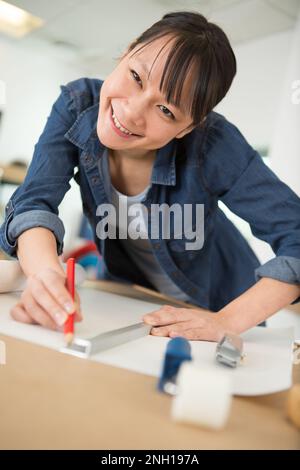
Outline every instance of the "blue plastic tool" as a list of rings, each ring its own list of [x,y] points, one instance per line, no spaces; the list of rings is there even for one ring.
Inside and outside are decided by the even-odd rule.
[[[171,394],[176,394],[176,378],[180,367],[183,362],[192,360],[191,351],[191,347],[189,341],[182,337],[177,337],[170,340],[167,345],[162,371],[159,381],[157,386],[159,391]]]

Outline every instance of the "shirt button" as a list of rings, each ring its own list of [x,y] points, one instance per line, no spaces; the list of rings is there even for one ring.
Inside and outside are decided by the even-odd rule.
[[[89,155],[85,155],[84,158],[84,162],[86,163],[90,163],[92,161],[92,157]]]
[[[155,247],[153,248],[157,250],[160,249],[161,245],[160,243],[155,243],[153,246]]]
[[[92,176],[92,182],[94,185],[98,183],[99,181],[99,177],[98,176],[94,176],[93,178]]]
[[[190,288],[188,291],[189,294],[192,295],[196,295],[197,293],[197,289],[195,288]]]

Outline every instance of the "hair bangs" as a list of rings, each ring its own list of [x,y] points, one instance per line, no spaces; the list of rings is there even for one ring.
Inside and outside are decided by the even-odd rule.
[[[144,32],[129,45],[128,53],[137,48],[133,55],[154,41],[165,36],[170,36],[158,53],[149,71],[149,76],[156,60],[166,46],[173,40],[164,67],[160,82],[159,89],[164,96],[167,102],[175,106],[182,112],[190,116],[192,121],[191,125],[201,127],[206,117],[224,97],[228,91],[236,72],[236,59],[228,39],[223,30],[215,24],[208,22],[206,18],[200,14],[193,12],[172,12],[165,15]]]
[[[197,52],[191,43],[186,38],[178,37],[169,52],[162,75],[160,85],[160,90],[166,97],[167,102],[172,104],[180,109],[184,113],[190,115],[194,124],[198,124],[200,116],[199,109],[197,105],[197,84],[199,80],[198,68],[199,57],[195,56]]]

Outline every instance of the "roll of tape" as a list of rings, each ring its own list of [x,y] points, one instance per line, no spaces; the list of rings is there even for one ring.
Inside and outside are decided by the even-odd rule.
[[[288,394],[287,405],[287,414],[289,418],[294,425],[300,429],[300,384],[295,384],[291,389]]]
[[[231,393],[231,380],[225,372],[212,369],[202,368],[192,363],[187,362],[182,365],[177,377],[178,395],[173,399],[171,413],[173,419],[178,422],[186,422],[214,429],[220,429],[224,427],[228,419],[230,411],[232,398]]]
[[[0,293],[16,292],[24,290],[26,283],[26,278],[21,268],[20,264],[18,260],[0,260]],[[82,266],[76,263],[75,268],[76,286],[80,286],[86,278],[86,273]],[[66,264],[62,264],[63,269],[66,271]]]

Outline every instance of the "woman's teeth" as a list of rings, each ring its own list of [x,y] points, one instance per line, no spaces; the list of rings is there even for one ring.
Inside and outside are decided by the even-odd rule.
[[[133,133],[132,133],[126,129],[127,128],[122,127],[114,113],[113,111],[112,113],[112,117],[115,124],[117,128],[121,130],[124,133],[128,135],[133,135]]]

